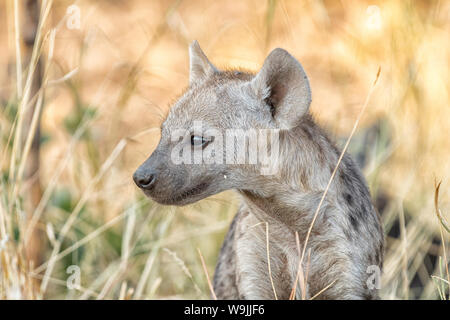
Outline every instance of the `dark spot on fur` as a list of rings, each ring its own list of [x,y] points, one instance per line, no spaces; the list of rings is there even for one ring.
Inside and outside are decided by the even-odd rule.
[[[310,128],[305,127],[304,130],[303,130],[306,136],[309,140],[312,140],[313,138],[312,134],[309,129]]]
[[[353,202],[353,199],[351,194],[348,193],[344,195],[345,199],[345,200],[349,206],[352,206]]]
[[[265,99],[264,102],[269,106],[272,117],[274,117],[275,113],[275,108],[273,100],[269,97]]]
[[[353,212],[351,212],[350,215],[350,221],[353,227],[357,232],[359,224],[359,223],[357,219],[357,217],[356,219]]]
[[[326,152],[325,152],[323,147],[320,143],[316,143],[318,160],[319,160],[322,166],[325,165],[326,161],[326,156],[325,158]]]
[[[347,240],[350,241],[351,241],[352,237],[348,229],[344,229],[344,234]]]
[[[350,176],[346,174],[344,169],[340,169],[340,178],[343,185],[348,189],[352,188],[352,182]]]
[[[375,261],[378,265],[382,260],[381,255],[382,250],[382,246],[376,250],[375,255]]]
[[[373,298],[374,297],[370,294],[366,293],[364,293],[364,296],[363,294],[365,300],[372,300]]]

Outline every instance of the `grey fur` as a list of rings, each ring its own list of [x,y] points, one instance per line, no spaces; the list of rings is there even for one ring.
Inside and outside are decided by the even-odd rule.
[[[268,271],[265,222],[269,224],[270,259],[274,285],[278,298],[287,299],[294,285],[299,258],[294,232],[299,233],[300,245],[304,243],[306,234],[323,193],[341,153],[312,119],[308,111],[311,100],[309,83],[301,64],[284,49],[275,49],[266,59],[260,72],[255,75],[241,71],[220,71],[210,63],[196,41],[190,46],[190,86],[174,105],[162,126],[161,140],[157,148],[135,173],[135,180],[150,173],[156,178],[151,187],[142,188],[146,195],[163,204],[172,205],[185,205],[229,189],[235,189],[242,199],[242,206],[232,223],[221,250],[214,278],[214,291],[220,299],[274,299],[274,294]],[[318,298],[325,299],[378,299],[378,291],[367,287],[368,276],[367,268],[372,265],[382,267],[384,238],[380,219],[371,202],[370,195],[363,176],[349,155],[345,154],[314,225],[307,247],[310,257],[303,260],[303,269],[308,271],[306,297],[311,297],[331,284]],[[181,128],[191,130],[194,121],[201,121],[205,126],[222,130],[237,128],[246,129],[280,129],[279,171],[274,175],[261,175],[258,164],[173,164],[170,157],[175,144],[170,138],[172,131]],[[190,135],[186,135],[182,143],[189,143]],[[298,288],[296,298],[300,298],[302,294]]]

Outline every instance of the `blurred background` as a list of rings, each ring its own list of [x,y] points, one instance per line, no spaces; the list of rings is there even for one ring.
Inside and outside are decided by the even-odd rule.
[[[359,1],[258,0],[242,1],[132,0],[68,1],[7,0],[0,3],[0,184],[0,299],[208,299],[210,295],[199,253],[204,257],[208,274],[212,276],[221,243],[240,202],[231,190],[183,208],[160,206],[145,198],[132,182],[132,172],[151,154],[159,139],[159,127],[172,103],[188,84],[188,44],[196,38],[212,62],[219,67],[258,70],[267,54],[275,47],[285,48],[301,62],[310,78],[313,96],[311,110],[317,120],[342,147],[350,132],[380,66],[380,78],[349,149],[360,165],[368,181],[374,202],[382,217],[386,235],[386,247],[381,293],[383,299],[445,299],[449,296],[448,251],[450,236],[448,232],[450,167],[450,1]]]

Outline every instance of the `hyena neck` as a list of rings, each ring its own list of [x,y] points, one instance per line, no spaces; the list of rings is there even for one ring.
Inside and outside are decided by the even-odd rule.
[[[288,131],[280,132],[280,167],[277,174],[257,177],[258,182],[254,184],[254,190],[240,190],[246,204],[257,212],[261,220],[269,220],[274,219],[280,221],[288,226],[298,230],[309,225],[338,160],[340,152],[328,138],[322,129],[315,124],[310,115],[304,117],[296,127]],[[328,192],[328,200],[337,199],[340,181],[332,182]],[[340,168],[337,172],[342,175]],[[344,162],[348,160],[346,156]]]

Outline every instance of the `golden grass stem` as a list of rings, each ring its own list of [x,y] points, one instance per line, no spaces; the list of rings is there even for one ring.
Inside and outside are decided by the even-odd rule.
[[[41,7],[41,10],[35,38],[31,56],[28,66],[28,71],[22,98],[20,100],[18,108],[18,120],[14,136],[13,148],[11,156],[10,167],[10,175],[9,177],[10,181],[14,181],[16,162],[21,157],[20,146],[22,142],[22,134],[24,117],[26,112],[30,96],[34,73],[39,59],[42,41],[42,32],[50,11],[53,0],[44,0]]]
[[[337,163],[330,178],[318,205],[307,233],[301,256],[300,263],[303,261],[304,256],[309,238],[316,219],[318,215],[320,209],[338,169],[344,155],[355,132],[367,106],[369,102],[380,75],[381,67],[379,67],[374,81],[373,82],[366,97],[366,99],[364,104],[360,111],[349,136],[341,153]]]
[[[444,227],[445,230],[450,233],[450,226],[442,214],[439,208],[439,191],[441,183],[440,181],[435,188],[435,196],[434,198],[435,212],[440,223],[442,227]]]
[[[98,293],[89,289],[85,288],[81,286],[75,286],[73,289],[78,291],[82,293],[88,293],[88,294],[93,296],[96,297],[98,296]],[[51,282],[62,286],[67,287],[67,281],[65,280],[57,279],[52,277],[48,280]],[[28,272],[28,275],[33,278],[40,279],[44,278],[43,277],[43,275],[35,273],[36,272]]]
[[[161,246],[162,240],[166,233],[170,224],[174,217],[174,208],[172,211],[164,222],[161,227],[161,231],[160,236],[158,240],[155,244],[148,257],[145,265],[144,270],[138,282],[135,293],[132,299],[140,299],[142,296],[152,269],[153,265],[158,253]]]
[[[93,118],[86,118],[86,114],[81,121],[82,124],[76,130],[72,137],[68,147],[64,154],[65,154],[64,159],[60,162],[48,184],[40,201],[33,213],[32,217],[26,229],[25,235],[25,239],[24,244],[28,243],[29,237],[31,235],[32,231],[42,215],[47,204],[51,197],[59,179],[65,168],[69,162],[73,155],[75,146],[82,136],[85,131],[93,120]],[[101,90],[98,91],[95,100],[99,100],[101,95],[100,94],[104,88],[104,83],[102,83]]]
[[[23,91],[22,84],[22,64],[21,53],[20,40],[21,36],[20,32],[19,13],[18,0],[14,0],[14,29],[15,39],[16,61],[16,77],[17,95],[19,100],[21,99]]]
[[[103,225],[87,235],[83,238],[78,241],[55,256],[54,260],[59,260],[64,257],[71,253],[92,240],[117,223],[129,215],[132,210],[130,209],[117,216],[112,219]],[[41,273],[48,266],[49,260],[38,267],[32,272],[36,273]]]
[[[272,275],[270,259],[269,239],[269,225],[266,221],[265,223],[266,228],[266,251],[267,257],[268,271],[275,299],[276,300],[278,300],[277,293],[275,288],[273,279]]]
[[[128,218],[122,239],[122,244],[121,261],[118,269],[113,275],[109,277],[106,283],[100,293],[96,300],[104,299],[115,283],[117,283],[125,272],[126,272],[131,249],[130,246],[131,239],[135,225],[136,219],[136,212],[135,207],[128,211],[132,214],[127,215]]]
[[[43,79],[43,83],[37,94],[38,95],[33,114],[30,126],[25,144],[23,148],[22,155],[17,175],[17,180],[21,181],[23,177],[28,157],[31,147],[38,125],[44,98],[45,90],[47,86],[48,80],[48,74],[51,64],[53,57],[54,43],[56,34],[56,30],[52,29],[50,32],[49,43],[49,47],[48,62],[45,68]],[[18,190],[18,184],[16,184],[15,189]],[[13,196],[15,199],[15,194]]]
[[[62,228],[59,235],[55,246],[52,251],[45,273],[45,275],[41,284],[41,294],[44,294],[47,287],[48,282],[48,278],[51,274],[53,270],[54,265],[56,261],[56,257],[60,249],[63,240],[77,218],[82,209],[86,203],[89,199],[93,189],[107,171],[112,165],[116,158],[120,155],[122,151],[125,147],[127,143],[126,139],[121,139],[110,155],[103,164],[98,173],[90,183],[85,190],[81,198],[65,223]]]
[[[295,279],[293,288],[290,295],[289,300],[294,300],[296,296],[296,290],[298,282],[300,281],[300,285],[302,301],[306,299],[306,287],[307,279],[305,279],[305,277],[300,259],[299,258],[299,262],[296,277]],[[297,230],[295,233],[296,240],[296,244],[299,257],[300,257],[301,251],[299,236]]]
[[[399,219],[401,239],[402,245],[401,244],[402,258],[402,273],[403,283],[404,297],[407,301],[409,298],[409,292],[408,271],[408,267],[407,244],[407,240],[405,220],[403,206],[400,202],[399,215]]]
[[[214,300],[217,300],[217,297],[214,291],[214,289],[211,281],[209,275],[204,259],[202,254],[199,248],[197,248],[198,253],[200,258],[203,270],[205,274],[210,291],[211,294]]]
[[[314,300],[315,299],[332,286],[337,280],[336,278],[335,280],[331,282],[331,283],[321,290],[316,294],[312,297],[311,296],[310,300]]]
[[[177,253],[167,248],[163,248],[163,251],[167,252],[173,259],[176,263],[181,269],[186,276],[190,279],[195,289],[198,294],[202,294],[201,290],[200,289],[194,279],[191,273],[185,263],[182,259],[178,257]]]
[[[436,214],[440,223],[439,226],[440,234],[442,243],[442,247],[444,262],[447,278],[447,279],[449,298],[450,300],[450,275],[447,257],[446,250],[445,240],[443,232],[443,227],[447,229],[446,230],[450,232],[447,228],[445,221],[440,211],[439,206],[439,191],[441,183],[440,181],[436,186],[435,189],[435,195],[434,199],[435,209]]]

